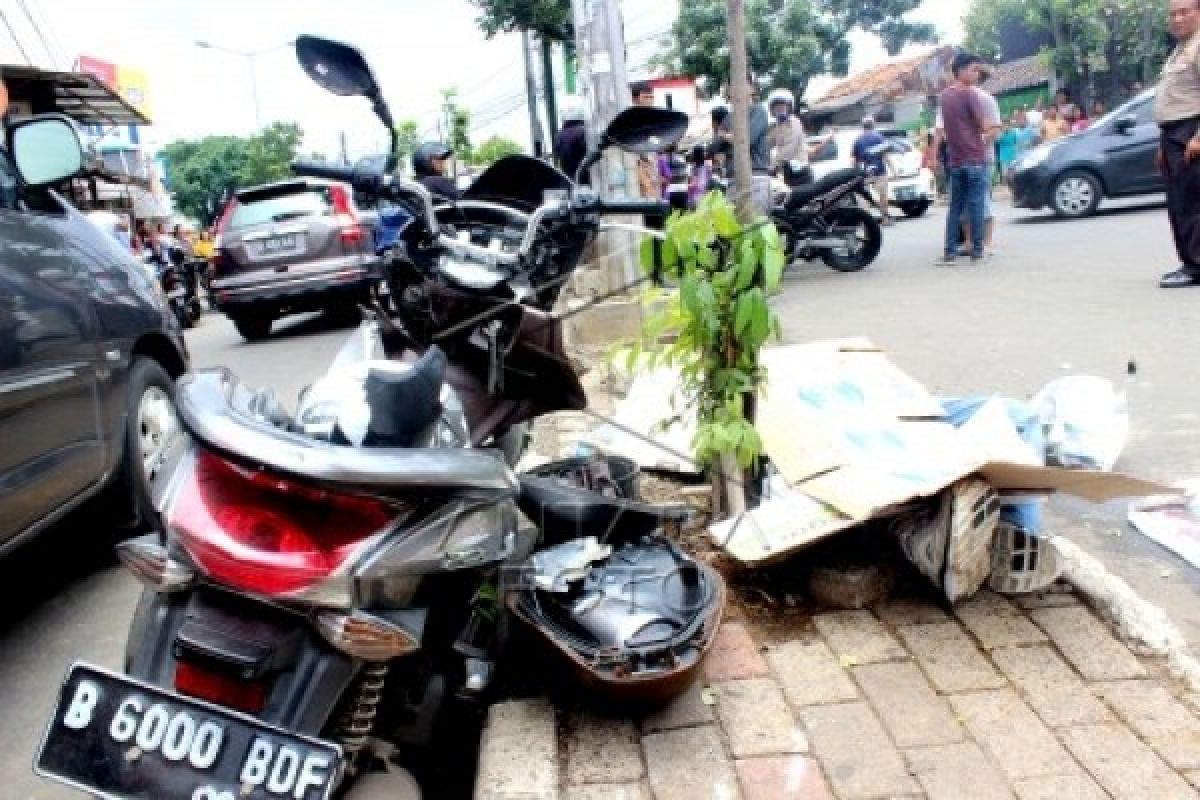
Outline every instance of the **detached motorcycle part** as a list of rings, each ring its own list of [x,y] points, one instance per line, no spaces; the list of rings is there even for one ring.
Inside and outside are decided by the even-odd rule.
[[[544,592],[531,588],[509,594],[509,609],[542,641],[566,660],[574,681],[588,697],[610,705],[645,708],[665,704],[689,687],[715,638],[725,601],[723,581],[715,570],[690,558],[664,537],[648,537],[641,542],[623,546],[606,559],[592,565],[586,577],[567,593]]]

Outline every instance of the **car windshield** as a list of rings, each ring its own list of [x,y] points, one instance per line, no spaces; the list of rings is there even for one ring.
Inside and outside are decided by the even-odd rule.
[[[259,199],[245,203],[238,203],[229,222],[229,229],[235,229],[328,213],[331,207],[328,189],[322,188],[314,188],[309,190]]]

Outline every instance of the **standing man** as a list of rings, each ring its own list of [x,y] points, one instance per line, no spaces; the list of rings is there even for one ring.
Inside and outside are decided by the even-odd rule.
[[[1168,215],[1181,264],[1179,269],[1162,277],[1160,285],[1163,289],[1200,285],[1200,0],[1169,0],[1169,29],[1177,44],[1163,69],[1155,102],[1154,116],[1161,129],[1161,141],[1157,161],[1167,183]]]
[[[893,224],[888,207],[888,176],[885,158],[888,143],[886,138],[875,130],[875,120],[868,115],[862,122],[863,131],[855,141],[853,147],[853,155],[855,166],[865,171],[868,177],[868,185],[872,186],[883,215],[882,225],[889,226]]]
[[[560,167],[566,175],[574,180],[579,167],[586,156],[588,148],[587,135],[585,124],[585,116],[582,106],[573,102],[567,106],[562,115],[563,124],[556,138],[555,147]],[[590,175],[586,174],[579,176],[580,185],[590,185]]]
[[[657,158],[652,158],[645,154],[640,154],[637,160],[637,175],[639,191],[643,199],[662,200],[664,186],[660,169]],[[636,107],[654,107],[654,101],[653,88],[649,82],[640,81],[630,85],[632,105]]]
[[[950,265],[955,263],[961,219],[965,210],[970,223],[971,239],[970,258],[975,264],[984,257],[984,214],[990,179],[988,151],[992,148],[985,136],[989,111],[975,88],[979,81],[980,57],[961,51],[951,63],[955,82],[941,93],[939,101],[944,126],[938,129],[935,139],[945,139],[947,146],[947,165],[950,187],[950,207],[946,220],[944,252],[939,264]]]
[[[759,100],[759,94],[752,76],[748,76],[750,104],[748,115],[749,146],[752,174],[752,191],[755,204],[759,212],[765,214],[769,213],[771,205],[771,183],[770,174],[771,160],[770,124],[766,108]],[[729,153],[726,163],[726,172],[731,187],[734,182],[734,160],[732,155],[733,125],[732,113],[723,118],[718,131],[718,137],[729,145]]]

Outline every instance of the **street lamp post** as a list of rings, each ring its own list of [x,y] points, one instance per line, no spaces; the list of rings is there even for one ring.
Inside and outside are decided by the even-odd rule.
[[[260,56],[294,44],[293,40],[268,48],[256,51],[246,51],[220,46],[201,40],[194,41],[196,47],[225,53],[241,57],[246,60],[249,73],[254,114],[255,131],[261,130],[262,126],[257,85],[256,59]]]

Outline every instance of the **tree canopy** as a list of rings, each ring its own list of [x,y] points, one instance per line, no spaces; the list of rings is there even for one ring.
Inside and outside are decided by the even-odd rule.
[[[502,32],[530,31],[544,38],[561,42],[569,42],[573,36],[570,0],[470,0],[481,10],[476,22],[488,38]]]
[[[498,135],[493,135],[481,143],[472,153],[472,163],[476,165],[487,166],[502,158],[524,152],[521,145],[509,138]]]
[[[823,73],[847,74],[851,47],[846,37],[853,29],[878,34],[889,52],[895,55],[907,43],[934,41],[937,35],[933,26],[905,21],[902,16],[920,5],[920,0],[746,0],[747,44],[749,66],[760,88],[783,87],[802,95],[810,78]],[[680,5],[680,13],[668,36],[668,50],[657,59],[660,65],[674,73],[701,77],[711,90],[728,84],[730,67],[725,0],[690,0]]]
[[[276,122],[252,137],[224,136],[210,136],[197,140],[179,140],[164,147],[162,151],[167,164],[167,175],[176,207],[181,213],[208,223],[217,211],[217,205],[226,192],[242,187],[283,179],[291,175],[290,164],[296,157],[302,138],[302,130],[293,123]]]
[[[1147,85],[1152,83],[1168,51],[1165,27],[1165,15],[1160,8],[1143,0],[974,0],[964,21],[967,32],[967,46],[991,57],[1000,54],[1000,33],[1006,23],[1020,23],[1032,33],[1045,35],[1052,42],[1042,53],[1061,81],[1079,93],[1106,96],[1110,101],[1120,96],[1136,83]]]

